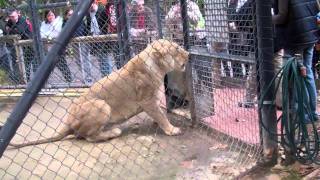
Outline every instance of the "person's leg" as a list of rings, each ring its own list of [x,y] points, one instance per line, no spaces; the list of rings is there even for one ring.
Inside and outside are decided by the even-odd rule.
[[[41,62],[37,62],[37,59],[33,57],[35,57],[33,49],[31,47],[29,48],[28,49],[28,56],[29,60],[31,63],[32,69],[34,73],[36,72]]]
[[[316,111],[317,99],[317,93],[315,84],[314,75],[312,69],[312,62],[313,50],[313,46],[311,46],[303,50],[303,63],[306,68],[307,72],[305,79],[306,88],[309,96],[309,103],[312,115],[315,117],[313,118],[318,118],[318,115]]]
[[[103,77],[112,73],[113,65],[113,59],[111,54],[110,53],[102,52],[100,54],[99,52],[98,58],[99,62],[100,70],[102,77]]]
[[[283,66],[284,58],[283,60],[284,51],[282,50],[280,50],[276,52],[275,51],[273,60],[275,68],[275,73],[278,73],[282,67]],[[277,90],[276,95],[276,104],[277,108],[282,109],[282,79],[279,83],[279,76],[278,76],[275,81],[275,86],[280,83],[280,84]]]
[[[256,96],[256,86],[257,82],[256,77],[257,76],[255,64],[252,64],[250,67],[249,74],[246,81],[245,90],[246,90],[245,95],[243,102],[239,102],[238,105],[241,107],[250,108],[254,107],[254,100]]]
[[[25,58],[24,61],[25,65],[26,77],[27,82],[31,81],[30,80],[31,72],[31,62],[29,58]]]
[[[89,56],[90,50],[90,48],[88,44],[84,43],[79,43],[79,48],[80,60],[82,73],[83,79],[84,80],[86,84],[91,85],[92,81],[92,73],[91,75],[92,65],[91,60]]]
[[[25,47],[24,50],[24,59],[26,68],[26,72],[27,80],[28,81],[30,80],[31,72],[31,68],[33,68],[33,72],[36,72],[37,68],[38,67],[34,65],[35,61],[34,59],[34,55],[32,47]]]
[[[72,77],[71,72],[69,68],[65,57],[65,53],[63,53],[60,58],[57,64],[58,69],[60,70],[65,80],[70,83],[71,81],[72,83]]]
[[[17,84],[18,82],[15,77],[14,71],[12,63],[12,58],[8,52],[7,54],[5,54],[1,57],[0,58],[0,69],[3,69],[6,73],[8,77],[13,84]]]
[[[112,51],[114,59],[115,59],[115,64],[117,69],[119,69],[125,64],[120,64],[122,63],[120,59],[120,51],[119,47],[117,43],[112,43],[111,46]]]

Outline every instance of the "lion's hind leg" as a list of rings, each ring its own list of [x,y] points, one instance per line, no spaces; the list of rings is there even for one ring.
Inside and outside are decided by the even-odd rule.
[[[91,99],[81,104],[81,111],[78,111],[78,115],[80,123],[79,122],[80,126],[78,126],[77,130],[75,130],[76,134],[84,138],[90,142],[104,141],[121,135],[121,130],[119,129],[113,129],[109,131],[103,131],[104,127],[108,125],[109,122],[110,124],[111,109],[109,105],[103,100],[99,99]]]

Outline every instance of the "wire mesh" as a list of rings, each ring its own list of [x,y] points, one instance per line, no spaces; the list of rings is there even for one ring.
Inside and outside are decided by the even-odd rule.
[[[75,32],[72,39],[65,50],[57,57],[58,62],[35,102],[16,133],[11,143],[29,142],[57,135],[65,125],[65,119],[72,114],[72,109],[84,95],[87,102],[94,93],[99,94],[99,98],[115,99],[121,95],[117,110],[120,115],[127,109],[139,112],[144,102],[131,102],[130,91],[135,92],[133,87],[137,84],[147,82],[148,87],[159,86],[160,95],[143,91],[142,98],[150,97],[157,100],[157,109],[167,116],[170,122],[176,127],[180,127],[183,133],[176,136],[168,136],[148,110],[133,117],[124,116],[128,120],[110,129],[119,128],[122,132],[121,136],[99,143],[89,142],[82,138],[73,138],[68,136],[65,140],[15,149],[8,147],[0,161],[0,178],[5,179],[17,178],[22,179],[106,179],[208,179],[235,178],[253,167],[260,154],[258,116],[255,100],[255,86],[246,93],[252,95],[247,100],[245,95],[248,88],[244,88],[246,83],[253,82],[248,78],[256,76],[255,53],[256,49],[254,35],[255,31],[254,6],[251,0],[245,1],[239,0],[235,7],[233,0],[205,0],[204,2],[187,0],[187,21],[189,29],[190,57],[193,93],[188,95],[184,74],[174,73],[168,77],[169,89],[177,92],[171,97],[164,85],[151,78],[159,78],[163,82],[164,76],[158,68],[148,69],[145,73],[149,76],[139,75],[121,87],[116,83],[122,80],[124,72],[134,75],[125,65],[130,59],[154,57],[145,48],[163,33],[164,38],[177,43],[182,47],[184,45],[181,9],[180,1],[160,1],[160,10],[157,14],[155,1],[133,0],[129,2],[123,1],[110,1],[106,4],[93,5]],[[38,79],[34,75],[41,62],[37,62],[33,49],[35,42],[30,38],[22,38],[3,36],[14,51],[10,50],[15,66],[9,70],[5,65],[5,72],[10,78],[1,83],[1,89],[7,102],[0,106],[1,125],[5,123],[15,104],[13,97],[19,98],[27,83],[32,79]],[[40,29],[45,55],[56,41],[58,33],[68,21],[74,7],[71,6],[53,10],[42,10],[40,25],[31,27]],[[194,96],[196,119],[190,120],[189,108],[191,103],[190,96]],[[94,120],[102,110],[98,109],[89,119]],[[89,104],[89,109],[94,109],[98,104]],[[167,110],[168,102],[174,102],[173,106]],[[46,22],[55,14],[52,23]],[[100,88],[87,90],[94,85]],[[103,127],[109,133],[110,126]],[[104,81],[112,83],[105,87]],[[176,56],[170,52],[164,55]],[[84,116],[89,114],[83,109]]]

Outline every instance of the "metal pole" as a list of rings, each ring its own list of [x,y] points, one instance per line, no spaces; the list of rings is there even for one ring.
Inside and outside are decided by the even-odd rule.
[[[129,31],[128,29],[129,25],[127,17],[126,6],[126,1],[124,0],[115,0],[116,13],[117,21],[117,27],[118,39],[118,43],[120,51],[120,63],[122,67],[131,57],[129,56],[131,55],[130,48],[130,44]]]
[[[129,31],[130,23],[127,11],[127,2],[126,0],[122,0],[121,2],[122,8],[123,13],[122,14],[124,30],[123,33],[123,41],[124,49],[125,63],[129,61],[131,57],[131,50],[130,45],[131,45],[130,41],[130,36]]]
[[[162,40],[163,36],[161,18],[160,4],[159,0],[156,0],[156,8],[157,18],[158,28],[159,38],[161,38]]]
[[[196,122],[197,116],[196,118],[195,103],[193,91],[192,66],[192,58],[189,58],[189,62],[186,67],[186,70],[185,74],[186,78],[186,85],[187,89],[190,99],[190,109],[192,125],[194,126]],[[188,50],[190,49],[189,38],[189,29],[187,11],[187,1],[185,0],[180,0],[181,11],[181,15],[183,27],[184,49]]]
[[[39,25],[40,26],[38,11],[35,0],[29,0],[29,3],[31,11],[32,20],[32,24],[34,28],[33,29],[33,38],[34,42],[38,42],[37,43],[33,43],[34,50],[36,55],[37,61],[40,65],[44,58],[43,43],[41,40],[40,29]]]
[[[122,37],[122,31],[121,27],[122,29],[121,20],[121,14],[120,3],[119,1],[121,0],[115,0],[114,2],[114,6],[116,9],[117,26],[117,33],[119,54],[120,64],[121,68],[124,64],[124,51]]]
[[[189,28],[188,23],[187,8],[187,4],[186,0],[180,0],[181,11],[181,15],[183,28],[183,32],[184,46],[186,50],[189,50],[190,47],[189,42]]]
[[[26,90],[23,95],[17,103],[15,107],[0,132],[0,158],[3,154],[11,139],[12,139],[27,113],[37,97],[38,93],[41,89],[50,75],[59,59],[59,54],[61,54],[65,48],[72,37],[72,35],[80,23],[90,7],[93,0],[82,0],[76,8],[70,20],[62,30],[54,44],[37,71],[34,77],[28,85]]]
[[[273,38],[271,8],[271,0],[256,0],[256,17],[257,31],[258,53],[257,57],[259,68],[257,71],[259,74],[260,87],[258,92],[259,96],[266,93],[265,99],[262,103],[261,108],[259,105],[260,113],[260,120],[266,125],[267,131],[262,127],[262,141],[264,153],[266,157],[268,162],[273,164],[276,163],[277,147],[277,124],[276,107],[273,101],[273,98],[275,94],[275,88],[273,83],[270,91],[266,92],[265,91],[275,74],[274,71],[273,56],[274,58],[273,49]]]

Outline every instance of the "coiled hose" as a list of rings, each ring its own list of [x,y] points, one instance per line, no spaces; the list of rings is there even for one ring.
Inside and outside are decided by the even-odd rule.
[[[308,102],[308,94],[306,89],[305,78],[300,73],[301,63],[298,62],[298,57],[288,57],[286,62],[273,79],[268,86],[266,90],[261,93],[261,97],[259,103],[260,112],[267,93],[271,88],[273,83],[275,83],[277,77],[279,78],[277,84],[275,84],[275,93],[279,88],[282,80],[282,115],[277,119],[278,127],[277,125],[279,134],[277,132],[278,141],[285,149],[285,151],[289,150],[291,155],[295,157],[295,159],[304,164],[315,163],[320,164],[320,160],[318,156],[319,150],[319,138],[314,117],[310,109],[310,106]],[[266,127],[260,119],[261,126],[269,133],[272,133]],[[273,99],[273,104],[275,101],[275,95]]]

